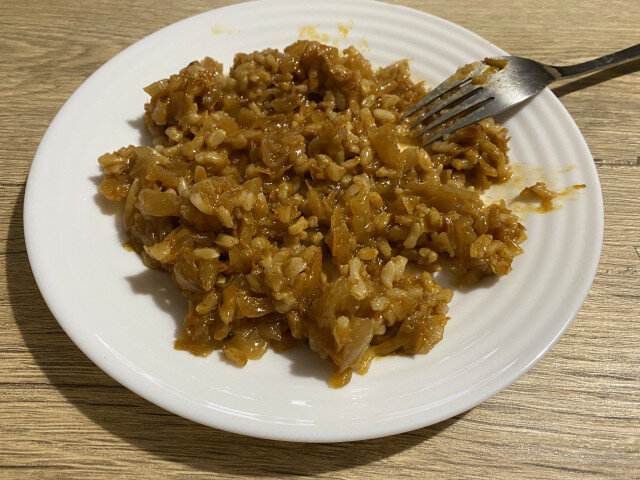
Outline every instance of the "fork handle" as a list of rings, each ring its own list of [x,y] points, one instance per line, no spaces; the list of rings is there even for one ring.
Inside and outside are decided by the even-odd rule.
[[[558,74],[555,79],[568,78],[593,72],[626,62],[640,58],[640,44],[638,44],[616,52],[585,62],[573,65],[565,66],[556,66],[552,67]]]

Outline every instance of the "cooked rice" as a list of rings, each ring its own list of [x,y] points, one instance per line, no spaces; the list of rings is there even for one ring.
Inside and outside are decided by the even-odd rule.
[[[175,347],[201,356],[220,349],[236,366],[261,357],[270,347],[279,352],[302,340],[336,367],[329,384],[337,387],[348,383],[352,372],[365,373],[375,355],[427,353],[442,337],[452,292],[435,282],[431,274],[446,265],[460,281],[473,282],[486,275],[507,275],[525,237],[524,228],[502,202],[485,206],[478,195],[483,189],[509,178],[507,131],[488,119],[460,130],[425,149],[418,146],[400,115],[426,93],[423,85],[412,82],[407,60],[376,70],[353,46],[342,52],[314,41],[299,41],[280,51],[272,49],[236,56],[229,74],[225,75],[221,64],[210,58],[191,63],[179,73],[145,88],[151,98],[145,107],[145,123],[154,137],[154,147],[128,146],[99,158],[106,176],[99,189],[109,200],[124,201],[124,221],[129,241],[148,267],[166,269],[189,302],[189,310]]]

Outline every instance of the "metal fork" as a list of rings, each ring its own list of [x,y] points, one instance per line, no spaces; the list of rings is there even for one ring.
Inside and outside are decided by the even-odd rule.
[[[586,62],[568,66],[550,66],[528,59],[511,56],[497,57],[475,63],[467,76],[460,78],[460,74],[454,74],[431,91],[403,115],[403,120],[427,106],[431,108],[411,124],[410,129],[423,125],[416,137],[424,136],[423,145],[427,145],[459,129],[488,117],[494,116],[522,102],[536,94],[552,83],[558,80],[590,73],[625,62],[640,58],[640,44]],[[454,123],[438,131],[433,130],[449,121],[455,119]],[[502,68],[496,66],[506,59],[506,65]],[[441,114],[424,125],[430,118],[439,113]],[[495,72],[486,69],[492,67]]]

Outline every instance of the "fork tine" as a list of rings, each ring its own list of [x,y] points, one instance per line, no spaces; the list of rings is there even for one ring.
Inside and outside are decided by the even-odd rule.
[[[410,129],[414,128],[426,120],[433,115],[437,113],[463,98],[476,92],[481,89],[481,86],[469,83],[466,83],[461,87],[441,104],[437,105],[411,124]],[[473,98],[476,96],[474,95],[469,98]]]
[[[442,95],[471,79],[469,77],[459,80],[454,80],[450,77],[444,81],[428,93],[416,104],[404,113],[401,118],[403,119],[413,114]]]
[[[452,133],[458,130],[485,118],[493,116],[503,110],[499,108],[491,107],[491,103],[487,102],[479,108],[468,115],[461,118],[449,127],[423,141],[423,146],[426,146],[448,134]]]
[[[458,80],[453,78],[456,74],[454,74],[445,80],[424,96],[418,103],[413,106],[402,115],[401,119],[404,119],[411,115],[449,91],[466,82],[479,73],[487,66],[482,62],[477,62],[473,69],[468,73],[466,77]]]
[[[422,136],[436,127],[464,112],[475,107],[481,107],[494,98],[486,94],[486,91],[478,94],[471,96],[437,118],[423,128],[417,136]],[[473,111],[468,114],[471,115]]]

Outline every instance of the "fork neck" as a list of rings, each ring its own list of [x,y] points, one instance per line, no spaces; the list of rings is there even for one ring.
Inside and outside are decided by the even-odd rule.
[[[619,64],[640,58],[640,44],[619,51],[585,62],[573,65],[565,66],[548,66],[548,70],[556,79],[573,77],[590,73]]]

